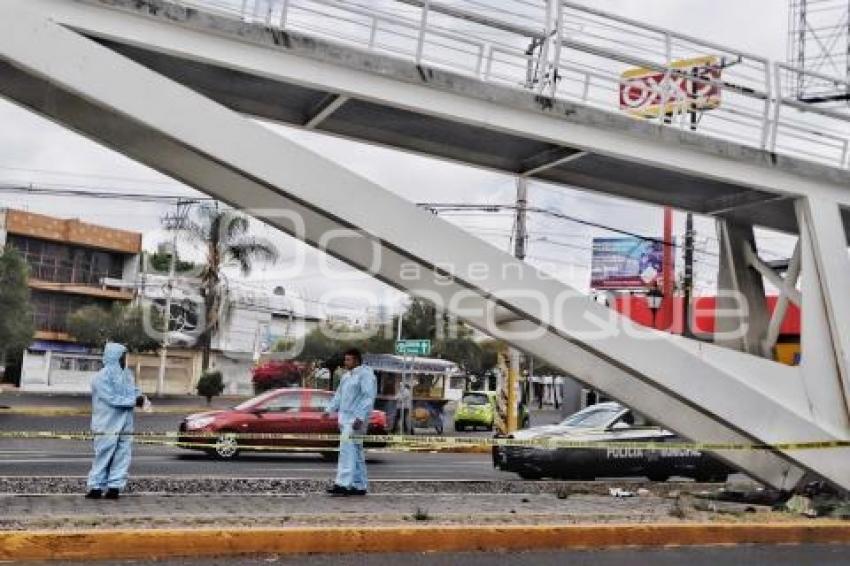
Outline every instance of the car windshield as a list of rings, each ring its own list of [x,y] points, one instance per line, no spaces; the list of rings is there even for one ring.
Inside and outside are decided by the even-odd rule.
[[[264,402],[273,397],[277,394],[277,390],[272,390],[264,393],[260,395],[250,399],[234,407],[235,410],[249,410],[261,406]]]
[[[598,428],[604,426],[609,423],[622,409],[600,408],[596,408],[590,407],[572,415],[561,422],[561,426],[577,427],[582,428]]]
[[[482,394],[465,394],[462,399],[462,403],[469,405],[487,405],[489,401],[487,396]]]

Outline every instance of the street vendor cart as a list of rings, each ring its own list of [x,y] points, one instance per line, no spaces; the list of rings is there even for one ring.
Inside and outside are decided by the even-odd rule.
[[[447,360],[432,358],[414,358],[388,354],[366,354],[363,362],[372,368],[376,375],[378,392],[375,408],[384,411],[387,417],[387,426],[389,430],[411,434],[417,429],[432,429],[438,434],[442,434],[444,409],[449,400],[446,396],[446,384],[449,379],[462,373],[456,363]]]

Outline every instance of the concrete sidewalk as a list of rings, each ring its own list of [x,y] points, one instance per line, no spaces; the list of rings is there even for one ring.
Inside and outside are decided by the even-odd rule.
[[[317,553],[477,551],[758,543],[850,543],[850,522],[821,519],[801,521],[798,516],[755,505],[706,503],[669,485],[631,497],[613,497],[605,491],[613,486],[602,482],[372,482],[373,493],[364,497],[332,498],[321,493],[322,483],[312,480],[230,480],[202,479],[176,484],[171,478],[138,478],[133,487],[151,489],[146,493],[134,488],[115,501],[83,499],[83,491],[63,492],[73,481],[0,478],[0,560],[35,560],[124,559]]]
[[[91,402],[91,395],[82,393],[74,394],[70,393],[64,394],[21,391],[17,389],[9,389],[5,386],[0,386],[0,406],[7,406],[12,408],[21,407],[66,408],[90,408]],[[170,407],[194,406],[206,408],[206,399],[197,395],[166,395],[162,397],[151,396],[151,401],[155,406]],[[221,396],[212,398],[211,408],[229,408],[250,398],[243,396]]]
[[[450,525],[534,524],[694,522],[732,517],[737,521],[758,520],[786,520],[790,515],[773,513],[769,507],[731,504],[702,506],[689,494],[719,487],[690,483],[651,484],[610,482],[426,481],[372,481],[370,495],[363,497],[332,498],[323,493],[326,483],[314,480],[205,479],[135,478],[118,501],[83,499],[85,488],[82,481],[59,478],[0,478],[0,530],[42,529],[141,528],[217,526],[240,527],[272,526],[445,524]],[[622,487],[632,493],[632,497],[613,497],[608,490]]]
[[[370,526],[401,524],[485,525],[490,524],[554,524],[624,522],[646,523],[668,521],[675,502],[652,495],[627,499],[589,494],[576,494],[560,500],[556,494],[373,494],[363,497],[336,498],[314,493],[302,495],[198,495],[130,494],[116,501],[102,500],[86,500],[80,495],[0,495],[0,530],[122,528],[186,528],[216,526],[237,527],[322,526]]]

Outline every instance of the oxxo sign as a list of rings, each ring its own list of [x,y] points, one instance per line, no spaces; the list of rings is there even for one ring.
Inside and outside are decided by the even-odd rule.
[[[400,340],[395,342],[395,350],[396,354],[402,355],[425,356],[429,355],[431,351],[431,340]]]

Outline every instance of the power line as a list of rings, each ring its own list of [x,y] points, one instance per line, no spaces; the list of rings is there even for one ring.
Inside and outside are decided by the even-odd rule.
[[[681,248],[682,246],[673,242],[667,242],[659,238],[641,235],[634,232],[609,225],[572,216],[550,208],[526,207],[527,212],[540,214],[590,227],[612,232],[638,239],[676,248]],[[516,205],[501,204],[489,205],[458,203],[433,203],[423,202],[416,205],[429,210],[437,214],[443,215],[443,211],[455,212],[469,210],[475,210],[491,214],[508,212],[516,209]],[[709,255],[719,255],[709,252],[704,252]]]
[[[196,196],[166,195],[154,193],[125,192],[84,189],[56,188],[31,185],[27,186],[8,186],[0,187],[0,194],[5,193],[27,194],[37,196],[63,196],[68,197],[125,200],[132,201],[170,204],[186,201],[191,202],[214,201],[211,197]]]
[[[39,173],[53,175],[58,175],[87,178],[129,182],[143,184],[154,184],[161,185],[178,186],[177,182],[165,180],[150,180],[137,177],[131,177],[117,176],[93,173],[82,173],[64,170],[58,170],[34,168],[26,168],[4,165],[0,165],[0,169],[12,171],[31,173]]]

